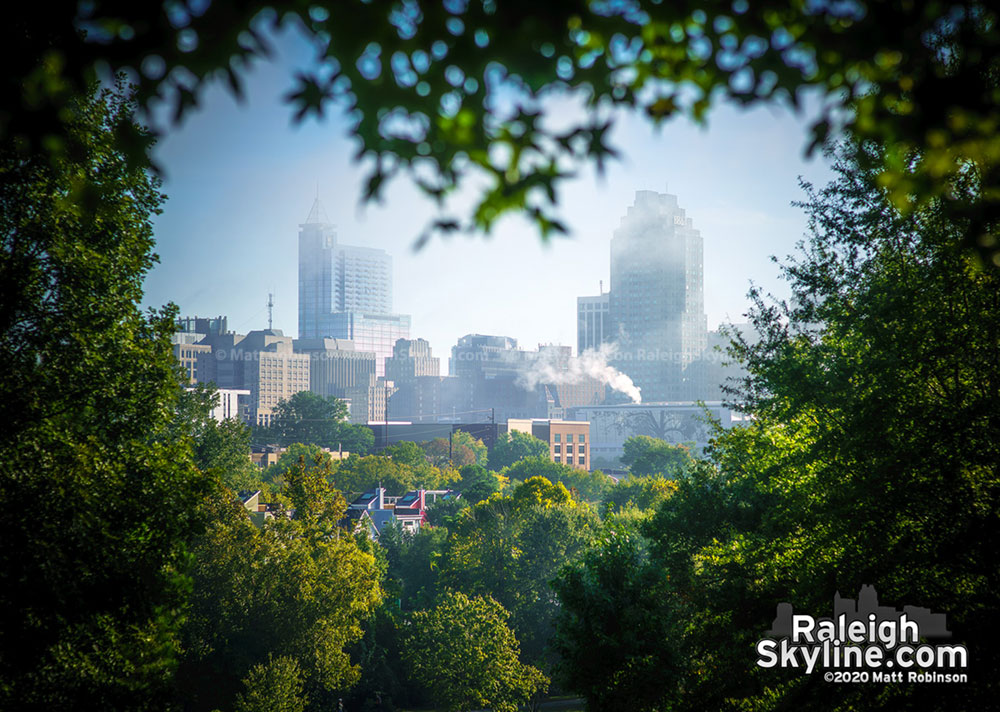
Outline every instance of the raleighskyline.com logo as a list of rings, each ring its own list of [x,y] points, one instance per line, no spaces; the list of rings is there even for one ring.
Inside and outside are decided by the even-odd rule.
[[[927,608],[904,606],[902,610],[879,605],[875,588],[867,584],[861,588],[857,602],[834,595],[833,618],[816,618],[811,615],[795,613],[790,603],[780,603],[768,637],[762,639],[756,644],[757,665],[763,668],[801,669],[809,675],[819,668],[825,669],[824,680],[831,682],[888,682],[943,683],[967,682],[968,650],[962,644],[930,644],[927,640],[951,638],[945,614],[933,613]]]

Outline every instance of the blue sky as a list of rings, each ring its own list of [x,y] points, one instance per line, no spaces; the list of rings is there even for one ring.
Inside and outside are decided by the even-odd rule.
[[[360,207],[362,168],[351,161],[354,147],[338,114],[293,126],[290,109],[280,99],[290,86],[293,67],[309,61],[309,48],[288,31],[278,39],[279,60],[258,65],[247,77],[247,102],[240,106],[220,84],[205,93],[201,107],[163,137],[154,154],[166,172],[163,190],[170,197],[156,223],[157,250],[161,261],[146,281],[146,305],[178,304],[183,315],[228,315],[230,328],[241,332],[266,327],[267,292],[275,292],[274,326],[294,336],[297,328],[297,230],[308,213],[317,190],[341,242],[383,248],[394,257],[395,311],[412,314],[412,336],[427,338],[443,365],[457,337],[474,332],[513,336],[528,349],[543,343],[575,344],[575,297],[597,293],[599,280],[609,287],[609,239],[638,189],[674,192],[705,240],[705,306],[710,328],[724,321],[742,321],[750,280],[781,297],[788,294],[770,257],[790,255],[805,232],[805,215],[789,203],[802,198],[798,176],[821,185],[831,176],[821,157],[804,159],[807,119],[771,106],[747,111],[725,106],[715,108],[705,129],[679,119],[657,130],[639,117],[621,116],[612,139],[623,155],[599,179],[589,168],[562,190],[560,204],[572,236],[543,245],[527,223],[515,217],[501,223],[489,239],[461,237],[435,240],[416,253],[412,242],[435,211],[404,179],[391,184],[382,203]]]

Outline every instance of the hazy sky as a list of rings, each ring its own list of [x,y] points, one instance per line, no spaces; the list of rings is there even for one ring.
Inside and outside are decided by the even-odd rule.
[[[293,336],[297,329],[297,225],[306,218],[317,191],[342,243],[385,248],[394,258],[394,309],[412,315],[412,336],[426,338],[443,364],[457,338],[470,332],[514,336],[523,347],[534,348],[540,343],[576,344],[575,297],[597,293],[600,279],[609,287],[609,240],[638,189],[673,192],[705,240],[705,301],[710,329],[724,321],[742,321],[751,280],[782,297],[787,293],[769,256],[790,254],[806,229],[804,215],[789,203],[802,198],[798,176],[822,185],[830,175],[820,156],[805,160],[806,123],[785,110],[716,108],[706,129],[679,119],[657,131],[641,119],[626,116],[617,124],[613,142],[624,154],[599,180],[589,168],[560,194],[562,216],[572,230],[571,237],[542,245],[535,232],[520,217],[504,220],[489,239],[461,237],[435,240],[416,253],[413,242],[434,211],[403,178],[391,185],[382,204],[359,207],[361,168],[350,160],[355,148],[339,115],[293,127],[290,108],[279,100],[291,85],[292,66],[306,62],[310,51],[286,32],[279,62],[259,65],[247,78],[248,101],[241,106],[219,85],[206,93],[201,107],[180,126],[172,128],[154,151],[166,174],[163,190],[170,197],[156,223],[157,250],[161,260],[146,283],[146,305],[177,303],[183,315],[228,316],[230,329],[242,332],[267,326],[267,292],[275,292],[274,326]]]

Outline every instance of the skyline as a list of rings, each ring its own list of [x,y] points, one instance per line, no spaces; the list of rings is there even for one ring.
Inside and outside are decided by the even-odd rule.
[[[242,332],[267,326],[267,293],[275,292],[274,326],[297,336],[297,234],[318,192],[341,243],[385,249],[395,260],[394,312],[412,315],[411,337],[426,338],[437,356],[446,356],[459,337],[470,332],[511,336],[529,350],[541,343],[576,345],[576,297],[610,289],[608,262],[611,236],[638,189],[675,193],[705,240],[705,307],[710,330],[723,321],[743,321],[750,280],[781,296],[787,296],[768,256],[786,257],[805,232],[805,216],[787,203],[805,198],[795,179],[800,174],[820,186],[830,173],[821,157],[804,161],[805,123],[785,111],[762,109],[746,112],[728,106],[717,109],[707,130],[676,121],[656,132],[641,117],[619,116],[612,143],[622,150],[622,160],[610,164],[602,181],[586,172],[562,193],[560,205],[573,237],[542,245],[536,234],[516,218],[501,223],[490,238],[436,238],[417,253],[411,245],[434,211],[404,178],[390,185],[383,204],[358,209],[360,167],[352,163],[341,117],[290,127],[289,108],[278,101],[289,67],[305,62],[309,53],[286,31],[277,43],[279,60],[257,67],[247,80],[247,104],[241,108],[220,86],[207,91],[201,106],[182,126],[170,128],[154,154],[165,170],[164,191],[170,198],[155,223],[160,262],[147,279],[145,306],[176,302],[183,316],[228,315],[231,329]]]

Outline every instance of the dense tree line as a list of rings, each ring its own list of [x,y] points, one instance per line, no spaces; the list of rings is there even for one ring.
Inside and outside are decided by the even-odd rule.
[[[577,566],[566,569],[556,584],[563,604],[557,640],[568,685],[586,695],[591,710],[724,709],[969,709],[989,706],[996,693],[997,578],[1000,572],[991,538],[1000,502],[1000,369],[1000,279],[954,246],[959,233],[968,227],[934,204],[907,214],[894,209],[874,170],[840,154],[835,182],[819,190],[806,185],[810,235],[799,255],[782,267],[795,296],[790,304],[768,302],[758,293],[752,316],[760,340],[753,344],[738,340],[733,348],[749,369],[745,381],[731,386],[731,399],[752,418],[747,425],[718,435],[706,461],[699,462],[667,492],[652,517],[628,527],[613,524]],[[864,584],[874,585],[884,606],[916,605],[947,613],[953,642],[968,646],[969,683],[956,685],[888,684],[875,691],[862,685],[832,688],[818,674],[757,668],[754,645],[765,633],[780,601],[818,616],[831,614],[834,591],[852,598]],[[662,684],[640,684],[654,671]],[[611,607],[619,612],[613,625],[608,619]]]

